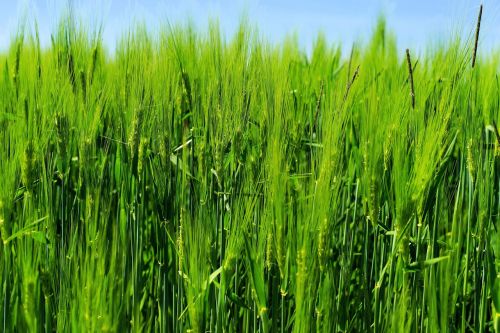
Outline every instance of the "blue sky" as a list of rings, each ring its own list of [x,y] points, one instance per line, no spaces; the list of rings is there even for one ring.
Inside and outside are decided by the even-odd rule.
[[[387,19],[389,28],[397,34],[398,46],[422,50],[430,43],[442,40],[454,33],[460,33],[465,36],[474,30],[480,1],[470,0],[412,0],[321,0],[317,1],[279,0],[183,0],[72,0],[76,15],[88,24],[103,22],[105,43],[112,50],[117,40],[123,32],[135,22],[144,22],[153,32],[167,19],[171,22],[185,22],[189,17],[200,31],[206,27],[210,18],[218,18],[222,29],[228,37],[233,33],[239,22],[241,16],[245,13],[251,23],[270,41],[281,41],[287,34],[296,33],[303,48],[309,50],[319,31],[323,31],[330,42],[341,42],[347,50],[354,41],[368,39],[379,14],[384,13]],[[0,50],[6,49],[22,18],[27,17],[29,23],[37,19],[43,43],[47,44],[60,16],[68,0],[0,0]],[[481,45],[483,49],[490,49],[500,45],[500,2],[496,0],[485,0],[481,37]]]

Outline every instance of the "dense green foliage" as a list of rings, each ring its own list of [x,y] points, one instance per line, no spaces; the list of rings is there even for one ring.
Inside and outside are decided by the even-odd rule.
[[[415,105],[412,109],[407,58],[380,20],[368,45],[358,45],[346,56],[319,37],[309,58],[293,38],[272,46],[243,24],[233,39],[225,42],[215,23],[203,35],[188,27],[166,28],[154,36],[137,27],[120,42],[113,57],[106,54],[100,33],[88,34],[65,20],[48,48],[41,50],[37,36],[20,35],[0,61],[0,245],[0,331],[66,331],[253,332],[412,331],[443,332],[500,330],[500,262],[499,223],[500,149],[496,134],[500,96],[498,54],[479,55],[474,69],[471,65],[473,43],[450,42],[419,56],[412,54]]]

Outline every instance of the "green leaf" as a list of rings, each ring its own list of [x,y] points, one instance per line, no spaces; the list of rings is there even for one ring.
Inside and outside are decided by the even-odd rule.
[[[43,244],[46,244],[47,242],[46,234],[44,232],[38,231],[32,231],[30,235],[32,236],[34,240]]]

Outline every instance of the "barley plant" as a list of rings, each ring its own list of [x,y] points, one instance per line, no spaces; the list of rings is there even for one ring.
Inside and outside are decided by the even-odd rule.
[[[21,29],[0,59],[0,331],[17,332],[500,332],[500,237],[499,233],[500,181],[500,138],[498,131],[500,99],[499,54],[478,52],[479,22],[475,39],[453,38],[422,53],[399,46],[381,18],[367,43],[357,43],[346,56],[319,34],[310,55],[303,51],[294,37],[272,45],[245,22],[233,37],[226,40],[214,21],[203,33],[188,25],[166,25],[156,34],[139,25],[129,30],[112,53],[105,47],[101,30],[90,32],[70,18],[62,20],[48,47],[41,48],[38,34]]]

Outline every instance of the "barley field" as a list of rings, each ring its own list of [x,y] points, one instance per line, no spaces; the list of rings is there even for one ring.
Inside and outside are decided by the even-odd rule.
[[[303,51],[294,37],[272,44],[246,22],[241,24],[235,36],[226,40],[215,22],[201,32],[188,25],[167,25],[155,34],[138,25],[121,39],[115,51],[108,52],[100,30],[90,32],[70,19],[63,19],[48,48],[41,48],[38,33],[19,33],[0,61],[0,331],[13,332],[500,332],[500,236],[499,232],[500,138],[497,127],[500,106],[499,53],[476,51],[480,27],[472,27],[470,39],[452,38],[421,53],[397,46],[395,35],[380,18],[368,42],[355,44],[347,55],[319,34],[310,55]]]

